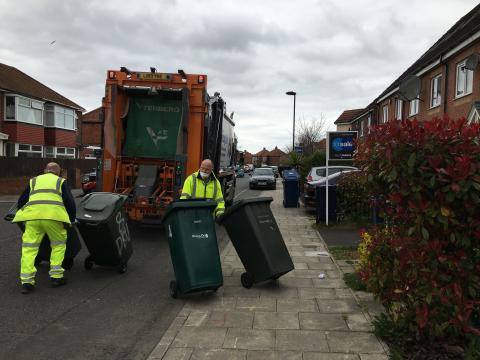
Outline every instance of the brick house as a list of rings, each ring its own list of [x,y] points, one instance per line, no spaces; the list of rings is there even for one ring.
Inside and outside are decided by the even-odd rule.
[[[0,63],[0,132],[4,135],[0,135],[1,155],[9,157],[41,157],[64,158],[78,158],[81,144],[81,133],[77,128],[77,120],[85,109],[24,73],[13,67]]]
[[[361,137],[366,133],[370,125],[385,123],[387,121],[401,121],[415,118],[420,121],[427,121],[435,117],[441,117],[446,115],[454,119],[464,117],[471,121],[479,122],[480,116],[480,5],[478,5],[464,16],[455,24],[417,60],[408,68],[369,105],[363,111],[350,121],[337,124],[337,130],[348,127],[352,130],[358,130]]]
[[[83,158],[95,158],[94,151],[96,149],[100,149],[102,142],[101,138],[102,136],[102,126],[103,122],[101,116],[101,106],[89,112],[83,114],[81,118],[81,141],[82,147],[79,155]]]
[[[352,130],[352,124],[355,118],[365,110],[363,109],[350,109],[352,110],[347,110],[343,111],[341,115],[336,119],[334,123],[337,127],[337,131],[347,131]]]
[[[283,166],[287,164],[287,154],[281,150],[276,146],[275,145],[275,149],[271,150],[269,153],[267,161],[268,165],[275,166]]]
[[[252,160],[254,166],[258,167],[264,165],[268,165],[268,159],[269,151],[264,147],[262,150],[253,155]]]

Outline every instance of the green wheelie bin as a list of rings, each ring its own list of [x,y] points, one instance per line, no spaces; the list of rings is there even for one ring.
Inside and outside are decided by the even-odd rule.
[[[176,280],[170,281],[170,293],[173,298],[198,291],[211,290],[215,291],[224,284],[213,216],[213,211],[217,205],[215,201],[199,199],[193,200],[179,200],[169,205],[162,221],[169,241],[170,253]]]
[[[250,288],[253,284],[269,280],[274,280],[294,269],[293,263],[275,219],[270,208],[270,204],[274,199],[270,197],[258,197],[260,198],[244,199],[240,200],[234,203],[231,207],[227,209],[221,220],[225,227],[235,249],[246,271],[241,276],[241,283],[246,288]]]

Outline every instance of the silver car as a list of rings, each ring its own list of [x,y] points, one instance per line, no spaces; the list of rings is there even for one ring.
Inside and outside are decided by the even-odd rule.
[[[276,179],[272,168],[257,168],[249,175],[251,176],[249,184],[250,189],[259,188],[267,188],[276,189]]]

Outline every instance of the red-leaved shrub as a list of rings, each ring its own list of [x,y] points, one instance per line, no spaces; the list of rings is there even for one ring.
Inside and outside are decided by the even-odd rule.
[[[373,128],[368,136],[358,144],[357,163],[367,175],[367,186],[372,195],[376,197],[378,206],[387,224],[385,228],[368,230],[373,240],[369,246],[368,262],[361,270],[362,277],[370,288],[386,307],[389,314],[399,326],[414,331],[418,336],[431,339],[452,336],[480,335],[479,325],[473,319],[477,317],[480,306],[480,124],[467,124],[464,119],[454,121],[446,118],[420,123],[416,121],[392,122]]]

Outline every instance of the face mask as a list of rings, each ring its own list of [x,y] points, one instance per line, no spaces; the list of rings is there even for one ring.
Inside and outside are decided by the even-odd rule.
[[[200,176],[204,179],[208,178],[209,176],[209,174],[204,172],[200,172]]]

